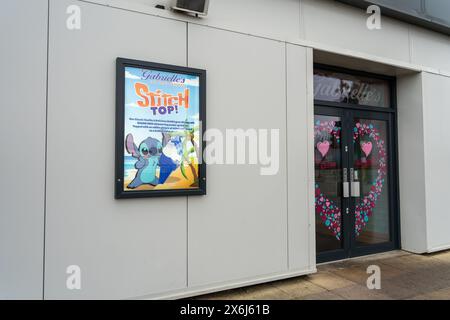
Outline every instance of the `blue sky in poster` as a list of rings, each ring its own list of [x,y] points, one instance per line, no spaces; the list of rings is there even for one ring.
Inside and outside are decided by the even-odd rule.
[[[146,69],[126,67],[125,72],[125,136],[129,133],[133,134],[135,143],[138,145],[143,140],[150,136],[155,138],[161,141],[162,135],[158,132],[150,132],[150,130],[143,128],[135,128],[136,121],[131,119],[143,119],[147,121],[185,121],[194,122],[193,126],[198,125],[199,117],[199,76],[167,72],[151,69]],[[138,82],[147,85],[151,93],[160,90],[164,93],[176,96],[180,93],[184,94],[185,89],[189,89],[189,108],[187,109],[183,106],[178,106],[178,113],[174,112],[170,114],[154,114],[153,110],[148,107],[142,107],[137,104],[138,101],[144,101],[144,99],[136,93],[135,86]],[[183,82],[183,84],[171,82],[166,79],[177,79],[177,81]],[[150,79],[148,75],[157,76],[159,80]]]

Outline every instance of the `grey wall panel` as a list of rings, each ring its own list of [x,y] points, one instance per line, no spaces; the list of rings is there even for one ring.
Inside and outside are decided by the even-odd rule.
[[[312,188],[314,175],[313,154],[307,150],[311,144],[313,132],[310,127],[313,123],[313,95],[308,89],[312,90],[312,82],[307,83],[312,73],[313,63],[312,58],[312,49],[287,44],[287,143],[288,175],[287,179],[288,187],[289,254],[289,268],[295,270],[305,270],[313,268],[315,264],[314,256],[315,252],[315,238],[314,218],[314,201]]]
[[[448,36],[395,19],[381,15],[381,30],[369,30],[366,25],[369,15],[364,10],[334,1],[326,0],[218,0],[210,1],[210,7],[207,17],[197,18],[179,14],[169,11],[172,0],[89,0],[91,1],[114,6],[125,7],[131,10],[141,11],[219,28],[243,33],[267,37],[277,40],[294,42],[306,40],[315,48],[326,49],[344,54],[368,58],[376,56],[378,61],[383,61],[388,64],[411,63],[421,66],[450,72],[448,55],[450,42]],[[167,11],[154,8],[156,4],[166,5]],[[429,59],[430,53],[434,58]]]
[[[422,74],[412,74],[403,77],[399,77],[397,82],[398,116],[398,138],[400,197],[401,239],[402,248],[411,252],[422,253],[427,251],[426,209],[425,176],[424,139],[424,127],[423,118],[424,112],[422,82]]]
[[[450,36],[445,35],[434,32],[417,27],[411,26],[411,42],[412,62],[416,64],[435,68],[450,75]]]
[[[450,234],[449,230],[450,222],[450,213],[448,203],[448,199],[450,175],[449,165],[450,161],[450,150],[449,146],[450,136],[449,128],[450,110],[450,78],[432,74],[424,73],[423,78],[424,118],[425,152],[426,189],[427,205],[427,209],[428,251],[436,251],[450,248]]]
[[[448,1],[424,0],[346,0],[338,0],[340,1],[364,9],[373,4],[377,5],[380,7],[382,14],[403,21],[445,34],[450,35],[450,4]]]
[[[95,1],[111,5],[125,5],[136,10],[145,10],[154,12],[156,14],[167,14],[173,17],[224,29],[279,39],[298,39],[301,22],[299,18],[300,6],[300,0],[223,0],[209,0],[208,16],[199,18],[191,18],[187,15],[182,15],[154,8],[156,4],[165,5],[168,11],[173,4],[174,0],[93,0]]]
[[[154,198],[118,201],[113,199],[115,134],[114,126],[115,112],[115,60],[117,56],[180,65],[186,65],[186,24],[137,13],[80,2],[55,0],[50,2],[50,55],[49,78],[47,208],[45,290],[45,298],[126,298],[181,289],[186,286],[186,197]],[[82,17],[81,30],[70,31],[66,27],[66,7],[74,3],[80,6]],[[67,290],[66,285],[66,268],[70,265],[81,266],[82,290]]]
[[[301,22],[299,18],[300,4],[300,0],[283,0],[281,4],[278,0],[211,0],[207,19],[200,19],[199,22],[221,28],[279,39],[294,39],[299,37],[300,26]]]
[[[395,59],[401,61],[409,62],[410,58],[409,51],[409,36],[407,24],[383,16],[381,23],[382,29],[378,30],[369,30],[365,24],[369,15],[362,10],[343,4],[332,1],[324,0],[302,0],[302,19],[304,19],[305,39],[323,44],[390,59]]]
[[[208,69],[207,109],[207,129],[216,128],[221,130],[238,128],[273,129],[280,129],[280,165],[278,174],[270,176],[261,176],[258,165],[208,165],[208,195],[204,197],[190,197],[188,217],[189,286],[198,286],[210,283],[218,283],[259,276],[287,270],[287,235],[286,150],[285,52],[283,43],[189,24],[189,66]]]
[[[321,46],[329,46],[360,54],[376,55],[382,58],[395,59],[406,62],[410,61],[409,24],[384,16],[382,16],[382,30],[369,30],[366,26],[366,21],[369,16],[364,10],[334,1],[326,0],[216,0],[210,1],[208,16],[197,19],[153,8],[157,4],[162,4],[170,8],[173,0],[90,0],[113,5],[122,5],[139,10],[146,10],[155,14],[160,14],[219,28],[286,41],[308,40]],[[394,46],[395,50],[391,50]]]
[[[2,2],[0,13],[0,40],[2,44],[0,54],[0,156],[1,160],[0,173],[2,180],[0,187],[0,299],[38,299],[42,298],[44,224],[45,145],[46,89],[47,45],[47,1],[6,0]]]

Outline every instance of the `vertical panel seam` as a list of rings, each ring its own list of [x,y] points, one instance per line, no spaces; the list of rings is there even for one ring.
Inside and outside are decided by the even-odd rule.
[[[299,19],[300,37],[302,39],[306,39],[306,27],[304,17],[304,7],[303,0],[299,0]]]
[[[311,178],[309,169],[310,161],[309,157],[311,156],[310,152],[309,131],[309,118],[310,114],[309,107],[309,93],[310,95],[309,73],[310,69],[309,68],[310,59],[309,52],[310,49],[305,49],[305,58],[303,62],[305,67],[306,93],[305,97],[306,101],[306,115],[307,123],[306,127],[307,145],[307,153],[306,151],[307,161],[306,159],[307,169],[306,198],[307,202],[306,206],[308,218],[308,264],[310,269],[312,264],[311,257],[311,251],[313,250],[311,247],[311,227],[310,208],[309,199],[310,201],[309,189],[309,185],[311,182],[310,180]]]
[[[408,34],[409,50],[409,62],[412,63],[413,63],[413,41],[411,33],[411,26],[408,26]]]
[[[189,198],[187,195],[186,197],[186,287],[189,287],[189,202]],[[190,23],[186,22],[186,65],[188,68],[189,64],[189,24]]]
[[[307,168],[307,184],[306,191],[308,218],[308,248],[309,252],[308,257],[309,265],[310,269],[312,265],[316,266],[316,262],[312,258],[316,255],[315,240],[315,227],[312,233],[313,223],[315,216],[314,191],[314,172],[312,160],[313,156],[313,139],[314,135],[310,136],[310,133],[313,132],[314,110],[314,88],[313,75],[314,69],[313,65],[314,61],[313,56],[313,48],[307,48],[306,51],[305,67],[306,73],[305,75],[306,79],[306,86],[307,90],[306,95],[306,107],[307,127],[306,125],[307,133]]]
[[[46,222],[47,200],[47,154],[48,124],[48,107],[49,87],[48,89],[49,81],[49,34],[50,12],[50,0],[47,0],[47,36],[46,51],[46,86],[45,119],[45,131],[44,138],[45,136],[44,145],[44,184],[43,215],[43,244],[42,277],[42,300],[46,299],[45,298],[45,284],[46,262]]]
[[[287,244],[287,269],[290,270],[290,252],[289,254],[290,249],[289,234],[290,236],[289,229],[289,169],[288,165],[289,165],[288,157],[289,153],[288,142],[288,87],[287,89],[288,83],[288,78],[287,74],[288,70],[287,59],[287,42],[284,42],[284,46],[285,78],[285,104],[286,109],[285,118],[286,123],[285,138],[286,162],[286,228],[287,234],[286,232]]]
[[[421,76],[421,80],[420,87],[421,93],[422,111],[422,128],[423,150],[423,161],[424,191],[425,213],[425,218],[424,222],[425,226],[425,249],[428,253],[430,248],[430,244],[429,237],[430,239],[429,230],[429,221],[428,189],[427,168],[428,159],[427,150],[427,133],[426,129],[427,123],[426,124],[427,116],[427,112],[426,107],[427,99],[425,93],[427,92],[426,87],[426,81],[425,77],[427,73],[422,71]]]

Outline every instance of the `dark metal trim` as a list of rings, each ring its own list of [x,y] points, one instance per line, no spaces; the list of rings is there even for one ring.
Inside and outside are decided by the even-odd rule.
[[[365,246],[357,246],[353,232],[347,232],[347,236],[343,234],[343,248],[326,252],[317,253],[316,259],[317,263],[338,260],[370,254],[399,249],[401,245],[400,240],[400,205],[398,167],[399,169],[398,154],[397,113],[396,78],[394,77],[381,75],[321,64],[314,64],[314,68],[356,75],[381,79],[389,81],[390,99],[390,108],[376,107],[314,100],[315,114],[335,116],[341,117],[344,125],[352,120],[352,117],[357,116],[379,120],[387,121],[387,133],[389,141],[389,166],[388,170],[389,176],[389,193],[390,201],[389,205],[390,215],[390,232],[391,238],[389,242]],[[354,221],[344,214],[343,217],[343,227],[354,231]],[[352,143],[346,143],[351,146],[346,159],[340,159],[343,161],[353,162],[352,157],[353,154]],[[348,135],[342,134],[342,145],[345,145],[345,141],[350,141]],[[346,200],[344,198],[343,207]],[[350,203],[350,208],[354,205]]]
[[[415,25],[438,32],[442,33],[446,35],[450,35],[450,25],[432,19],[425,16],[421,16],[417,15],[412,12],[410,13],[403,11],[381,4],[376,1],[356,0],[334,0],[336,1],[356,7],[366,10],[370,5],[376,5],[380,7],[383,14],[392,18],[396,19]]]
[[[343,108],[359,109],[364,111],[371,110],[369,111],[391,112],[395,112],[397,107],[396,90],[396,78],[391,76],[382,75],[374,73],[334,66],[316,63],[314,63],[314,69],[318,69],[328,71],[347,74],[351,75],[377,79],[387,81],[389,86],[390,106],[386,108],[387,107],[375,107],[371,106],[348,103],[341,103],[337,102],[327,101],[314,100],[314,102],[320,105]]]

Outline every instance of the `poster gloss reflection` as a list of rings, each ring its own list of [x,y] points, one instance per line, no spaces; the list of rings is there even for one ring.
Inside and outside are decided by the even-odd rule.
[[[205,168],[201,158],[205,114],[205,84],[206,72],[202,70],[118,58],[117,63],[116,167],[116,198],[176,195],[206,194],[206,183]]]

